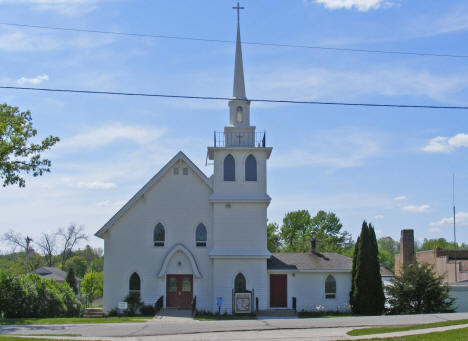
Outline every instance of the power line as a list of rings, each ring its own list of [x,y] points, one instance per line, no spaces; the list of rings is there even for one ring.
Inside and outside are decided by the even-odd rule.
[[[147,97],[186,99],[211,100],[218,100],[229,101],[233,99],[228,97],[204,96],[177,95],[171,94],[142,93],[132,92],[121,92],[103,91],[87,90],[65,89],[40,88],[9,86],[0,86],[0,89],[23,90],[50,92],[89,94],[126,96]],[[468,110],[468,106],[447,106],[425,105],[392,104],[364,103],[339,102],[325,101],[312,101],[290,100],[260,99],[249,99],[250,102],[276,103],[289,104],[305,104],[324,105],[347,106],[378,107],[396,108],[443,109]]]
[[[180,40],[197,41],[213,43],[235,43],[234,40],[213,39],[205,38],[181,36],[177,36],[157,34],[135,33],[86,29],[64,27],[48,26],[10,23],[0,22],[0,25],[29,28],[51,30],[67,31],[89,33],[105,34],[110,35],[136,37],[146,38],[165,39]],[[435,57],[464,58],[468,58],[468,55],[449,54],[441,53],[429,53],[409,51],[400,51],[369,49],[341,48],[324,46],[299,44],[288,44],[264,42],[248,42],[243,42],[244,45],[251,45],[293,48],[310,49],[334,51],[344,52],[363,53],[402,55],[424,56]]]

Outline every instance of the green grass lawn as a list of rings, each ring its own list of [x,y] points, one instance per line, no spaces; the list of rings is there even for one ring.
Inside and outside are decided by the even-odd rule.
[[[468,328],[461,329],[453,330],[442,332],[436,332],[420,335],[407,336],[403,337],[391,338],[367,339],[365,340],[394,341],[464,341],[468,340]]]
[[[256,319],[256,315],[230,315],[224,314],[226,315],[220,314],[222,315],[216,314],[201,314],[194,317],[192,318],[195,320],[204,321],[208,321],[229,320],[252,320]]]
[[[379,327],[359,329],[355,329],[348,332],[347,334],[351,336],[356,336],[378,334],[404,331],[431,328],[447,326],[464,324],[468,324],[468,320],[464,319],[466,320],[461,320],[447,321],[434,323],[414,325],[393,326],[385,327]]]
[[[100,323],[110,323],[139,322],[144,322],[150,319],[154,316],[148,317],[137,316],[135,317],[116,317],[94,318],[28,318],[10,319],[6,319],[0,320],[0,325],[20,325],[43,324],[77,324]]]
[[[359,315],[354,315],[350,312],[336,312],[321,313],[309,311],[302,311],[297,313],[298,317],[301,318],[327,318],[342,317],[357,316]]]
[[[48,340],[59,341],[61,341],[57,339],[35,338],[31,337],[32,338],[26,337],[19,337],[7,335],[0,335],[0,340],[3,341],[44,341]],[[69,341],[67,340],[62,340],[63,341]]]

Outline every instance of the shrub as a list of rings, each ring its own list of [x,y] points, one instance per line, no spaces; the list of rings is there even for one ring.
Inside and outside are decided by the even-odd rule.
[[[155,315],[155,311],[153,306],[151,305],[143,305],[140,309],[140,313],[145,316],[153,316]]]
[[[129,303],[128,304],[128,307],[125,312],[126,313],[130,316],[132,316],[136,314],[136,313],[140,308],[143,304],[140,299],[140,294],[137,292],[132,292],[125,298],[125,302]]]

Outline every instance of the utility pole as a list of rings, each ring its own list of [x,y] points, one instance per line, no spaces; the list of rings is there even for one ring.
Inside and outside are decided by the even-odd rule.
[[[25,239],[26,243],[26,274],[29,273],[29,265],[28,267],[29,259],[29,250],[30,250],[29,246],[30,244],[33,240],[28,235]]]
[[[454,256],[455,262],[454,264],[455,268],[455,282],[457,282],[457,250],[456,231],[456,217],[455,198],[455,174],[453,174],[453,219],[454,240],[455,248],[455,258]]]

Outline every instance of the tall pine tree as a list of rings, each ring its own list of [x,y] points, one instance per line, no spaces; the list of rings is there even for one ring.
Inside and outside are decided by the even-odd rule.
[[[384,309],[385,299],[380,271],[380,265],[378,257],[378,247],[374,229],[372,225],[364,221],[362,227],[360,236],[356,245],[353,257],[352,280],[352,290],[350,294],[350,302],[353,313],[367,315],[380,315]]]
[[[66,281],[75,294],[79,294],[78,293],[77,281],[74,273],[73,267],[70,267],[68,270],[66,278]]]

